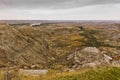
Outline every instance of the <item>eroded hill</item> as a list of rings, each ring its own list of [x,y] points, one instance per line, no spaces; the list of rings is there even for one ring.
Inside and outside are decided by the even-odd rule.
[[[0,24],[0,63],[1,67],[14,66],[18,66],[24,68],[25,65],[27,68],[31,68],[32,65],[36,65],[38,69],[39,68],[52,68],[56,69],[71,68],[77,68],[89,65],[92,65],[88,63],[92,63],[93,66],[95,63],[99,65],[103,65],[108,64],[105,60],[103,54],[107,54],[111,57],[113,57],[117,55],[118,58],[120,53],[120,24],[106,24],[102,25],[98,24],[95,25],[91,24],[88,25],[84,24],[51,24],[43,25],[35,27],[32,27],[28,25],[22,25],[21,27],[16,25],[15,26],[11,25],[2,24],[1,26]],[[96,51],[98,52],[93,52]]]

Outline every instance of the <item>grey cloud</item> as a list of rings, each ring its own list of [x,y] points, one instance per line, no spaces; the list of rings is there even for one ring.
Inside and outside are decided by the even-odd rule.
[[[70,8],[74,8],[86,6],[92,5],[105,4],[109,4],[120,3],[120,0],[4,0],[8,3],[10,4],[6,6],[9,6],[7,7],[16,8],[27,8],[28,10],[28,8],[32,9],[36,9],[37,7],[37,9],[41,8],[52,9],[61,9]]]

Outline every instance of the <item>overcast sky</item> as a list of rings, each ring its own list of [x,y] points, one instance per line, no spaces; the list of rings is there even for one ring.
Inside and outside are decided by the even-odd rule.
[[[120,0],[0,0],[0,19],[26,19],[48,20],[120,20]]]

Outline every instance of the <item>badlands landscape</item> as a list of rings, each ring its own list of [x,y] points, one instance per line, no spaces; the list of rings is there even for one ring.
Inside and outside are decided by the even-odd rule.
[[[39,22],[38,24],[38,21],[33,23],[29,22],[22,23],[5,22],[4,21],[0,23],[0,76],[0,80],[120,80],[120,26],[120,22],[118,21],[82,21],[60,22],[62,21],[54,22],[55,21]]]

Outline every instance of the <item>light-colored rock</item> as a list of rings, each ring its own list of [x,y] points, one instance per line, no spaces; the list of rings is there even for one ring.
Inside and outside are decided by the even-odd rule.
[[[29,25],[32,27],[36,26],[40,26],[42,24],[40,23],[36,23]]]
[[[101,65],[102,61],[103,59],[104,61],[104,58],[102,54],[101,55],[100,50],[95,47],[87,47],[83,49],[82,50],[78,49],[73,53],[70,54],[67,58],[67,60],[71,60],[72,61],[74,65],[72,65],[72,68],[75,68],[73,69],[78,68],[79,69],[81,67],[89,67],[87,66],[92,67],[94,67],[96,65]]]
[[[97,54],[101,51],[95,47],[87,47],[81,50],[86,53],[95,53]]]
[[[30,70],[20,69],[19,71],[19,75],[20,74],[24,75],[22,74],[27,75],[37,75],[35,76],[39,75],[38,76],[42,74],[42,75],[46,75],[48,72],[48,70]]]
[[[105,61],[109,64],[111,63],[111,61],[113,58],[105,54],[103,54],[104,56]]]
[[[25,69],[29,68],[27,66],[23,66],[24,70]]]
[[[96,66],[97,64],[93,62],[84,64],[83,65],[82,67],[91,67],[92,68]]]
[[[115,61],[112,61],[112,65],[115,66],[120,66],[120,61],[119,60],[117,61],[113,60]]]
[[[31,69],[34,69],[40,66],[37,64],[34,65],[33,66],[32,64]]]
[[[67,60],[69,60],[73,58],[74,56],[74,54],[70,54],[67,58]]]

